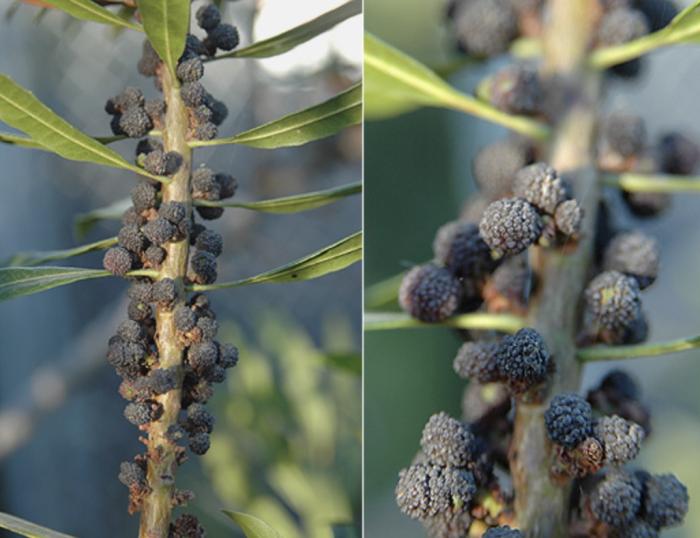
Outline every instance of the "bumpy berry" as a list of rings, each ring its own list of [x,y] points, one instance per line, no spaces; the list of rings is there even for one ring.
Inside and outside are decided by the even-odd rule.
[[[150,99],[145,102],[144,106],[144,110],[151,120],[153,122],[154,126],[158,125],[162,125],[163,119],[166,109],[166,105],[164,99]]]
[[[151,120],[145,110],[139,107],[134,107],[128,109],[122,113],[119,122],[119,126],[126,135],[132,138],[139,138],[144,136],[152,129],[153,125]]]
[[[483,538],[521,538],[524,536],[521,531],[516,529],[512,529],[506,525],[502,527],[494,527],[489,529],[483,534]]]
[[[171,201],[162,204],[158,211],[159,216],[165,219],[175,225],[179,224],[186,217],[187,211],[185,205],[181,202]]]
[[[688,510],[689,499],[687,489],[674,475],[669,474],[651,476],[645,483],[643,504],[644,512],[644,519],[655,528],[669,527],[681,524]]]
[[[219,358],[218,363],[221,367],[226,368],[231,368],[237,365],[239,358],[239,353],[238,349],[234,345],[224,343],[219,346]]]
[[[218,173],[214,176],[219,186],[220,199],[226,199],[230,198],[234,196],[238,186],[237,181],[234,177],[228,174],[222,173]]]
[[[517,14],[508,0],[474,0],[469,2],[464,2],[457,6],[455,14],[455,28],[459,44],[467,54],[477,57],[489,57],[506,51],[513,39],[517,36],[518,28]]]
[[[202,284],[210,284],[216,281],[217,275],[217,266],[216,257],[209,252],[197,250],[192,256],[190,260],[191,277],[194,282]]]
[[[635,400],[639,398],[639,389],[637,384],[633,378],[625,372],[620,370],[613,370],[604,377],[600,384],[601,389],[606,393],[606,396],[614,402],[620,402],[626,400]]]
[[[474,436],[468,426],[457,420],[450,417],[444,411],[431,416],[423,430],[420,444],[428,460],[439,465],[449,465],[457,467],[465,467],[472,457],[475,440]]]
[[[616,415],[608,417],[604,417],[598,420],[594,428],[594,436],[604,445],[606,462],[610,464],[617,465],[623,464],[634,459],[638,454],[645,436],[644,431],[641,426],[633,422],[628,421]]]
[[[585,328],[602,342],[614,345],[627,342],[642,317],[640,291],[637,281],[617,271],[606,271],[593,279],[586,288],[585,295],[586,308],[585,313]]]
[[[153,284],[153,300],[160,306],[168,308],[175,300],[177,295],[175,282],[169,278],[164,278]]]
[[[140,253],[145,250],[146,240],[145,236],[141,232],[137,225],[129,225],[121,228],[118,235],[118,242],[120,246],[134,253]]]
[[[210,230],[203,230],[197,237],[195,241],[195,247],[200,250],[208,252],[218,257],[221,253],[223,248],[223,239],[220,233]]]
[[[145,40],[143,44],[142,54],[137,67],[140,74],[147,77],[151,77],[156,76],[157,70],[161,63],[161,60],[149,41]]]
[[[118,95],[111,99],[115,111],[121,113],[133,108],[140,108],[144,106],[145,100],[143,93],[140,89],[133,87],[127,87]]]
[[[212,122],[205,122],[200,124],[195,127],[194,136],[195,140],[211,140],[215,138],[218,134],[218,129],[216,125]]]
[[[196,19],[199,27],[207,31],[212,30],[220,24],[221,20],[221,15],[217,5],[209,4],[199,8],[196,13]]]
[[[204,538],[205,532],[203,528],[199,523],[198,519],[194,516],[189,514],[181,514],[173,524],[171,522],[168,537],[171,538]]]
[[[543,224],[541,218],[533,206],[524,200],[513,198],[495,201],[487,207],[479,225],[479,232],[484,240],[494,252],[500,255],[514,255],[524,251],[541,236]]]
[[[660,536],[658,531],[646,522],[642,520],[635,520],[628,526],[618,529],[613,529],[609,535],[610,538],[657,538]]]
[[[658,150],[659,158],[659,164],[661,171],[669,174],[680,175],[688,175],[694,172],[700,160],[700,147],[693,141],[686,136],[680,133],[670,133],[663,136],[660,141]]]
[[[192,172],[192,182],[193,198],[215,201],[220,199],[220,185],[216,179],[216,174],[210,169],[205,167],[201,167]]]
[[[646,288],[654,282],[657,276],[660,255],[658,242],[653,238],[641,232],[630,232],[615,236],[606,249],[604,257],[604,269],[609,270],[614,270],[635,278],[641,289]]]
[[[225,51],[230,51],[236,48],[240,41],[238,30],[233,26],[229,24],[220,24],[210,31],[209,30],[207,39],[220,50]]]
[[[591,495],[591,508],[596,518],[614,527],[625,527],[634,520],[641,506],[641,485],[635,477],[623,472],[612,473],[595,488]]]
[[[573,449],[592,434],[592,410],[590,404],[580,396],[576,394],[560,394],[553,398],[544,416],[548,436],[553,442],[567,448]]]
[[[212,318],[208,317],[202,317],[197,320],[196,326],[200,331],[202,335],[202,340],[213,340],[215,337],[218,330],[218,324],[216,320]]]
[[[145,261],[152,267],[160,267],[166,256],[166,251],[162,248],[155,245],[150,245],[146,250],[144,254]]]
[[[146,483],[146,475],[144,469],[139,464],[132,462],[122,462],[120,465],[120,471],[118,477],[120,482],[128,487],[141,486]]]
[[[481,383],[488,383],[500,380],[500,373],[497,364],[497,358],[498,344],[494,342],[466,342],[460,348],[454,360],[453,365],[454,370],[461,378],[475,380]]]
[[[620,113],[614,113],[606,121],[604,125],[604,136],[607,143],[612,150],[624,157],[629,157],[638,155],[644,150],[647,140],[647,134],[645,125],[643,119],[637,116]]]
[[[142,138],[137,144],[135,152],[136,158],[143,154],[144,156],[153,151],[159,150],[163,151],[164,147],[161,141],[157,139],[151,138]]]
[[[433,243],[433,248],[436,261],[444,266],[454,275],[461,278],[474,278],[479,279],[484,277],[494,269],[495,263],[491,256],[490,249],[479,234],[478,226],[470,222],[454,221],[444,225],[438,230]]]
[[[513,335],[504,337],[499,345],[496,362],[501,378],[505,380],[511,390],[517,394],[527,391],[532,387],[545,381],[550,367],[550,356],[544,341],[536,330],[529,328],[523,328]]]
[[[145,181],[142,181],[133,188],[131,192],[131,196],[132,202],[136,211],[141,212],[150,208],[154,208],[157,202],[157,190],[152,184]]]
[[[173,369],[169,369],[157,368],[159,369],[152,370],[145,379],[145,384],[150,392],[156,395],[164,394],[176,388],[177,384],[177,377],[175,372]]]
[[[514,195],[525,200],[543,212],[553,215],[558,205],[566,199],[567,193],[565,185],[554,168],[543,162],[539,162],[523,168],[517,172],[513,185]]]
[[[140,226],[146,223],[146,218],[139,213],[134,207],[130,207],[123,213],[121,221],[123,225],[132,225],[132,224]]]
[[[187,359],[190,366],[197,371],[203,372],[212,367],[216,364],[218,356],[218,348],[212,341],[202,342],[203,343],[193,344],[187,351]]]
[[[133,300],[129,302],[128,311],[127,311],[129,319],[142,322],[148,319],[152,316],[152,310],[150,305],[142,302]]]
[[[395,492],[397,503],[402,512],[414,519],[424,519],[452,509],[455,504],[468,505],[476,491],[476,487],[473,477],[469,472],[449,467],[434,466],[426,463],[419,463],[402,470],[399,474],[399,479]]]
[[[143,232],[147,239],[156,245],[161,245],[173,239],[176,234],[176,229],[171,223],[162,217],[158,217],[148,222],[142,229]]]
[[[195,107],[202,104],[206,95],[206,91],[200,82],[196,81],[194,82],[188,82],[182,85],[180,92],[184,103],[189,107]]]
[[[554,220],[558,231],[566,236],[575,238],[579,235],[583,219],[583,210],[576,200],[572,199],[563,202],[558,205],[554,214]]]
[[[506,139],[486,146],[479,150],[473,161],[473,178],[483,193],[494,199],[512,194],[512,187],[515,176],[518,171],[532,162],[532,147],[527,143],[518,139]]]
[[[125,276],[127,272],[132,269],[133,259],[129,251],[122,247],[114,247],[107,250],[103,259],[103,267],[117,276]]]
[[[201,432],[190,436],[189,441],[189,447],[191,451],[195,454],[199,455],[203,455],[209,450],[210,446],[210,437],[207,433]]]
[[[191,330],[195,327],[197,320],[195,313],[191,308],[185,305],[179,305],[174,311],[174,322],[178,331],[187,332]]]
[[[134,282],[130,287],[127,293],[128,297],[131,299],[146,303],[152,302],[153,298],[153,290],[151,282]]]
[[[163,409],[156,406],[152,406],[150,403],[144,402],[142,403],[128,403],[124,411],[124,415],[127,419],[130,422],[134,425],[139,426],[147,424],[158,418],[159,414],[159,409],[161,413]]]
[[[623,196],[629,210],[637,217],[644,218],[655,217],[667,209],[672,201],[669,193],[661,192],[632,192],[624,191]]]
[[[540,112],[542,104],[543,92],[537,71],[532,67],[520,64],[513,64],[498,72],[493,78],[490,87],[490,99],[494,106],[508,113],[530,115]]]
[[[413,317],[425,322],[439,322],[452,315],[458,309],[462,292],[459,280],[452,275],[449,271],[431,264],[414,267],[403,279],[399,291],[399,303],[403,309]]]
[[[621,44],[643,36],[649,33],[649,26],[646,17],[639,11],[635,9],[629,9],[622,8],[615,9],[605,14],[600,23],[598,31],[598,43],[604,46],[608,46]]]
[[[483,298],[490,312],[502,312],[525,311],[534,285],[534,274],[528,263],[527,256],[523,254],[508,259],[497,268],[487,282],[483,290]]]
[[[471,514],[467,511],[459,511],[457,512],[447,511],[426,519],[421,520],[429,538],[462,538],[468,534],[471,525],[473,521]]]
[[[135,321],[131,320],[126,320],[120,324],[117,330],[117,335],[123,340],[127,342],[143,342],[146,337],[145,331],[141,325]]]
[[[196,56],[179,62],[177,66],[176,73],[178,79],[185,83],[189,83],[197,81],[202,78],[204,71],[204,65],[201,59]]]
[[[195,403],[191,405],[187,408],[187,417],[185,427],[189,433],[193,433],[202,432],[210,434],[213,430],[215,420],[212,414],[208,412],[204,405]]]

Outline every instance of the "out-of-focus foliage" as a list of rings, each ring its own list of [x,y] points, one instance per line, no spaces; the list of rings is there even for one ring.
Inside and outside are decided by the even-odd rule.
[[[212,437],[212,447],[203,460],[205,472],[222,507],[251,514],[263,520],[285,538],[333,538],[334,526],[359,520],[361,457],[360,377],[344,369],[331,366],[326,356],[351,352],[351,334],[349,326],[342,320],[327,321],[323,339],[329,344],[320,346],[314,343],[303,328],[278,313],[267,311],[257,319],[257,335],[249,342],[234,325],[224,325],[221,332],[224,340],[239,342],[241,361],[235,375],[229,377],[225,392],[214,399],[214,413],[218,421]]]

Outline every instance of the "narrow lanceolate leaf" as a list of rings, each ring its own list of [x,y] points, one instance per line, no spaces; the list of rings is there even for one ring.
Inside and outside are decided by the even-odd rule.
[[[425,323],[415,319],[403,313],[385,312],[387,313],[365,313],[364,326],[365,331],[405,329],[436,327],[447,327],[465,329],[494,330],[513,333],[525,326],[526,322],[525,318],[507,314],[474,313],[455,316],[439,323]]]
[[[104,207],[99,208],[86,213],[80,214],[76,216],[74,224],[75,235],[79,239],[83,238],[100,220],[120,220],[123,214],[132,204],[131,198],[124,198]]]
[[[592,67],[603,69],[637,58],[656,49],[679,43],[697,43],[700,39],[700,1],[696,1],[683,10],[664,28],[635,40],[619,45],[599,48],[592,53],[589,60]]]
[[[362,256],[362,232],[358,232],[342,240],[303,258],[277,268],[252,277],[232,282],[207,285],[193,285],[191,290],[200,291],[229,288],[252,284],[271,283],[281,283],[314,279],[343,269],[361,260]]]
[[[529,118],[507,114],[469,95],[460,92],[427,67],[409,56],[369,34],[365,34],[365,55],[366,117],[373,119],[391,116],[411,110],[420,106],[432,106],[458,110],[503,126],[517,132],[534,138],[545,139],[550,134],[547,126]]]
[[[65,12],[78,19],[128,28],[135,30],[142,30],[139,26],[123,18],[109,10],[99,5],[92,0],[45,0],[45,3],[55,7]]]
[[[159,181],[166,181],[166,178],[154,176],[128,162],[119,154],[74,127],[57,115],[30,92],[5,75],[0,75],[0,120],[28,135],[38,145],[67,159],[94,163],[129,170]]]
[[[149,40],[160,57],[174,75],[178,60],[184,51],[186,36],[189,26],[191,0],[139,0],[138,5],[144,28]]]
[[[362,184],[359,182],[343,186],[304,194],[254,202],[236,202],[196,200],[194,205],[213,207],[229,207],[242,208],[262,212],[282,214],[299,212],[314,209],[362,192]]]
[[[27,295],[33,294],[80,281],[111,276],[110,272],[104,270],[68,267],[9,267],[0,269],[0,302]],[[153,277],[157,276],[157,271],[151,270],[137,270],[129,272],[126,276],[144,276]]]
[[[302,145],[309,142],[333,135],[350,126],[361,123],[362,117],[362,86],[360,82],[350,88],[323,103],[244,132],[232,137],[222,138],[206,141],[192,141],[191,146],[196,147],[229,144],[240,144],[257,148],[270,149]]]
[[[650,192],[673,193],[685,192],[686,193],[700,193],[700,176],[679,176],[663,174],[641,174],[629,172],[631,173],[613,174],[602,174],[601,181],[604,185],[618,188],[630,192]]]
[[[222,512],[239,526],[247,538],[281,538],[280,534],[276,532],[273,528],[263,521],[251,515],[240,512],[224,511]]]
[[[9,266],[34,266],[43,264],[52,261],[65,259],[98,250],[104,250],[114,245],[118,242],[116,237],[105,239],[88,244],[68,249],[45,251],[23,252],[18,253],[11,257],[4,265]]]
[[[700,336],[692,336],[694,337],[685,338],[663,342],[633,345],[613,346],[595,346],[577,350],[577,359],[582,362],[591,362],[662,356],[698,348],[700,347]]]
[[[0,528],[5,529],[22,536],[29,538],[73,538],[73,537],[35,524],[30,522],[8,514],[0,513]]]
[[[340,23],[353,16],[360,14],[362,10],[362,0],[352,0],[318,17],[280,34],[240,49],[236,51],[213,58],[213,60],[235,57],[262,58],[278,55],[288,51],[301,44],[325,32]]]
[[[0,143],[34,149],[38,149],[47,150],[37,142],[28,137],[9,133],[4,133],[0,132]],[[94,137],[95,140],[102,144],[108,144],[125,139],[127,137],[120,135],[113,135],[115,136]]]

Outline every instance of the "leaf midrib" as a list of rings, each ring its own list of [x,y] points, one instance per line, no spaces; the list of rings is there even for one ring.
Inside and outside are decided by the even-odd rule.
[[[119,23],[131,29],[140,30],[139,26],[123,19],[112,13],[107,10],[102,9],[96,4],[87,4],[81,3],[75,0],[66,0],[67,2],[92,14],[105,21],[114,21],[118,19]],[[112,17],[107,16],[104,11],[108,11]]]

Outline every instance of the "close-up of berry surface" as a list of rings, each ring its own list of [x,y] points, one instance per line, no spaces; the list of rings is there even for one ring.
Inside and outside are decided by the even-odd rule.
[[[365,5],[365,497],[364,536],[415,538],[616,538],[699,537],[700,514],[694,503],[700,494],[700,472],[695,453],[700,437],[700,399],[695,388],[700,377],[700,296],[694,283],[699,253],[700,133],[694,67],[700,60],[700,2],[670,0],[366,0]]]
[[[357,536],[361,525],[361,181],[362,61],[361,0],[309,1],[300,9],[280,0],[3,0],[0,4],[0,46],[11,52],[0,61],[0,182],[3,188],[0,234],[0,530],[0,536],[140,538],[266,537],[327,538],[340,527]]]

